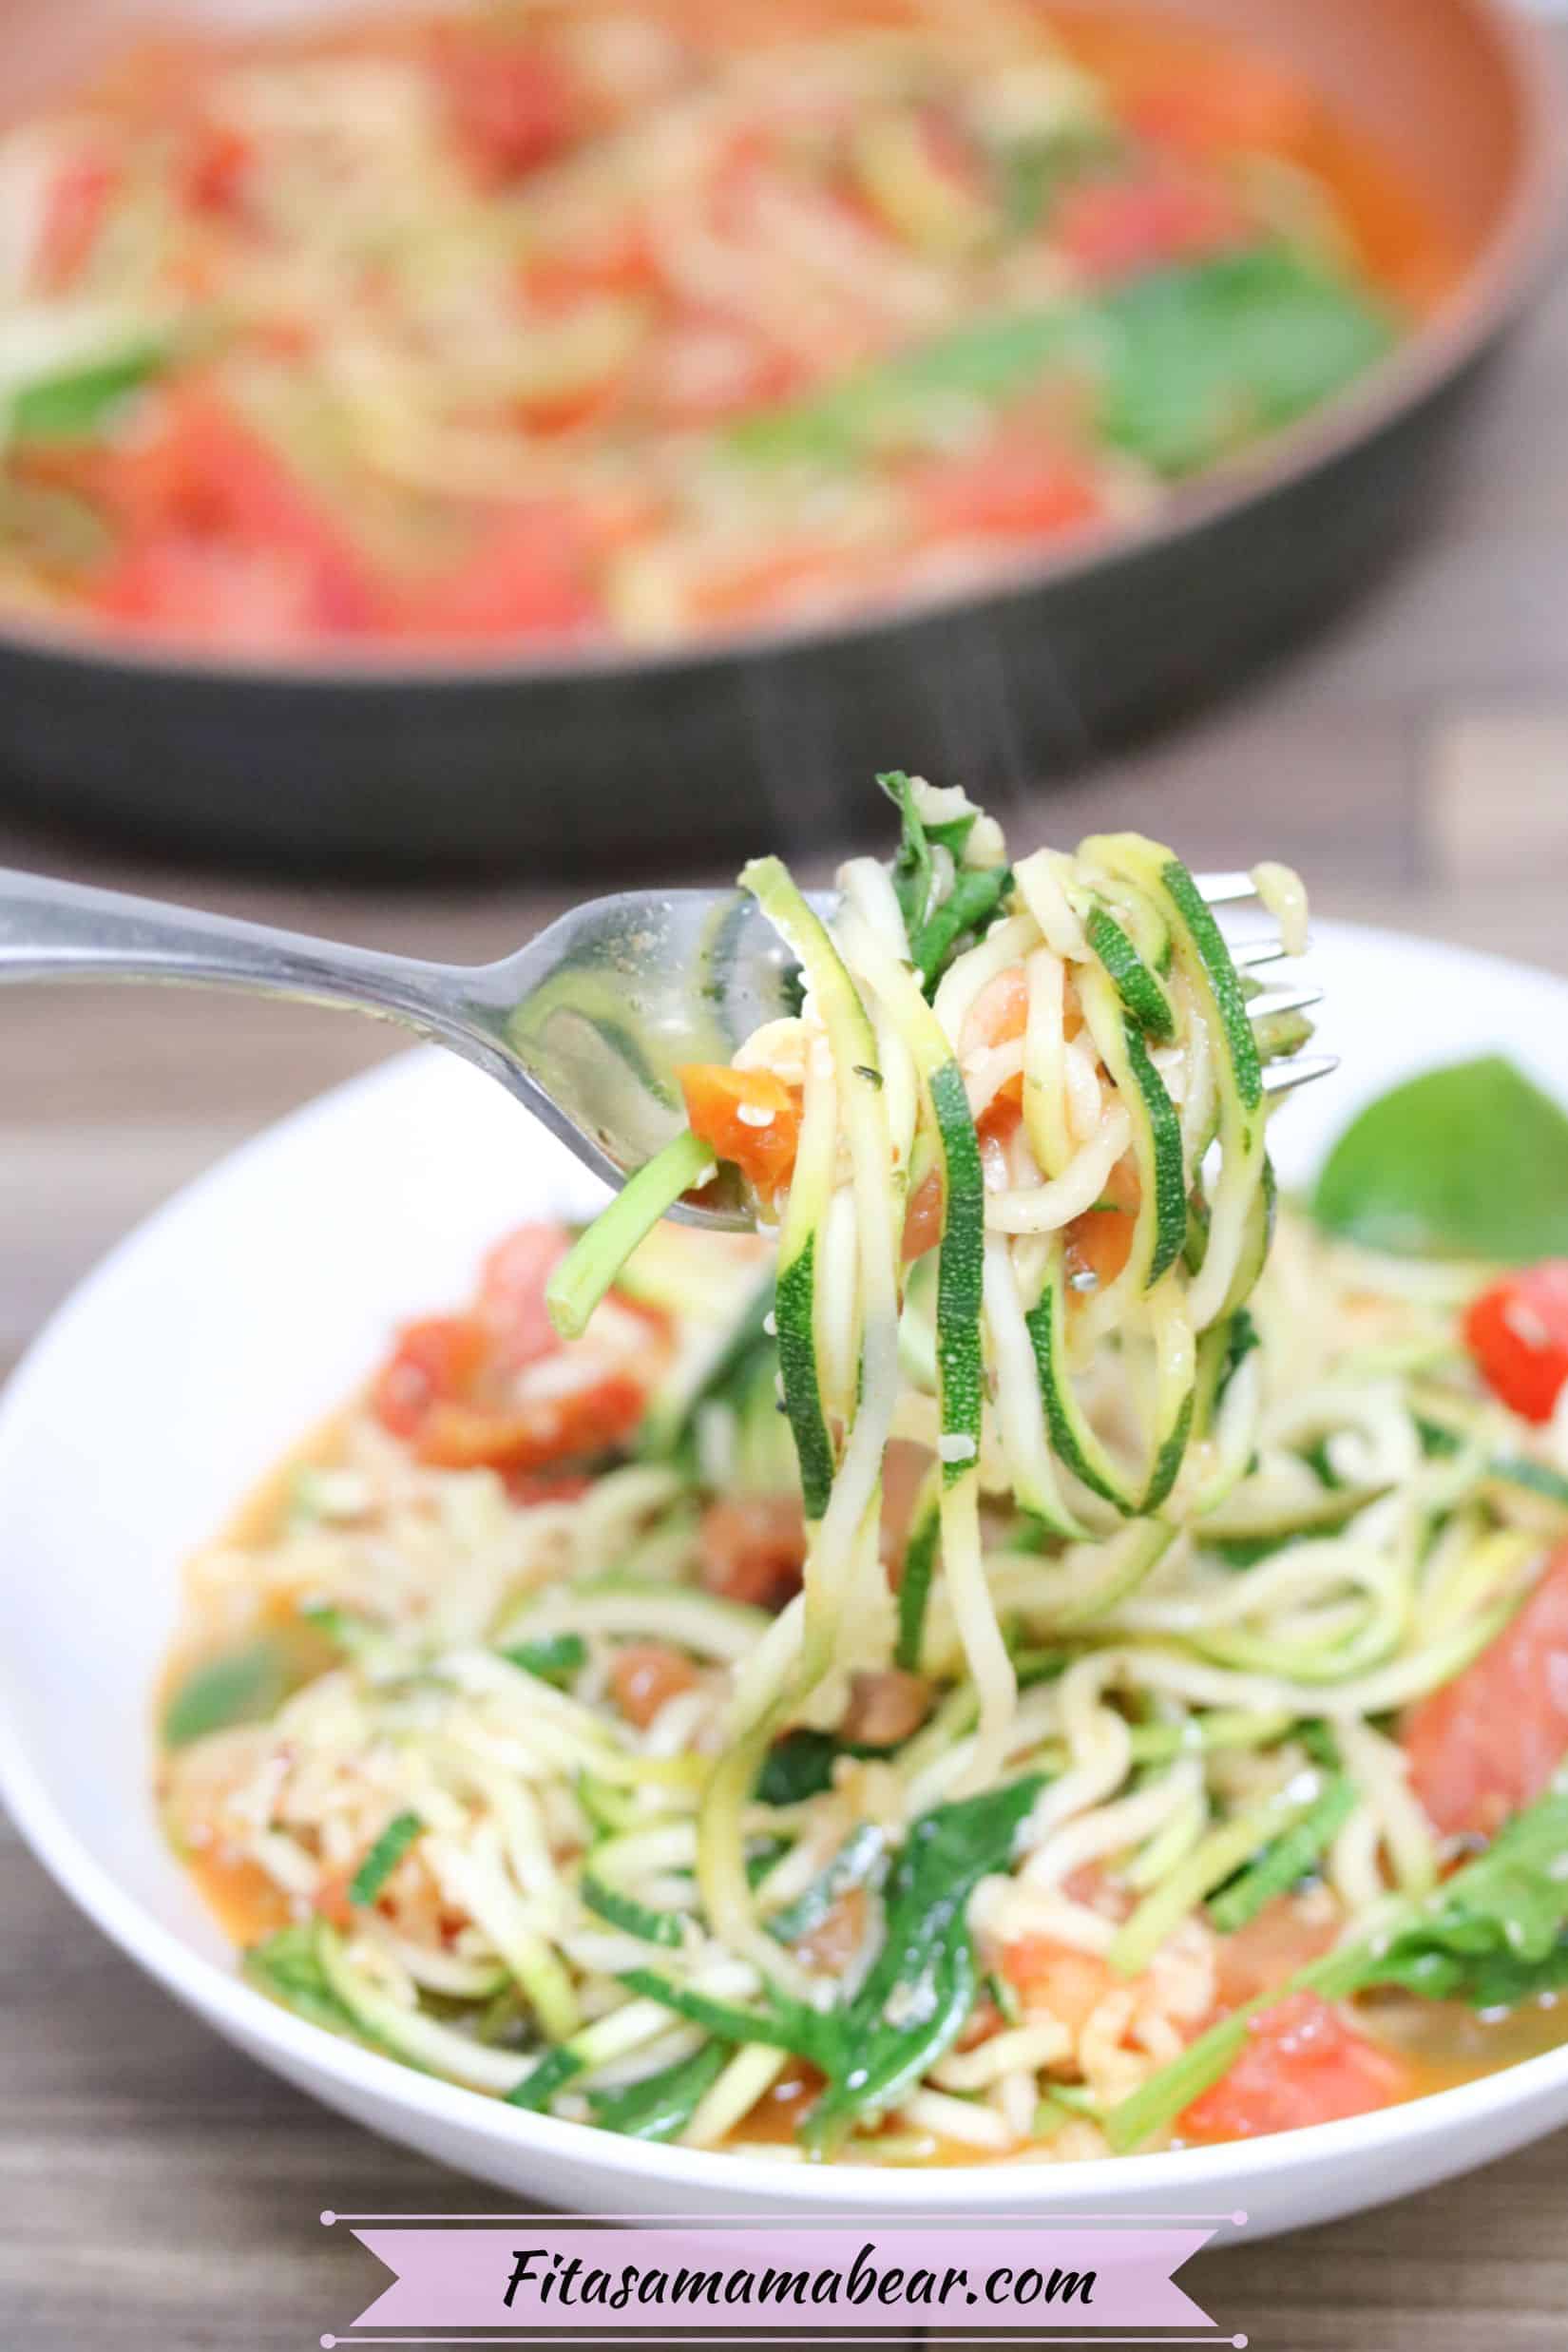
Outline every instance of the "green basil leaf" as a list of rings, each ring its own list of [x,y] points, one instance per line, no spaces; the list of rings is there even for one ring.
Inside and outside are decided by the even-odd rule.
[[[1331,1152],[1313,1193],[1311,1211],[1324,1228],[1369,1247],[1400,1254],[1480,1258],[1519,1264],[1568,1253],[1568,1116],[1508,1061],[1492,1055],[1424,1073],[1381,1097],[1360,1113]]]

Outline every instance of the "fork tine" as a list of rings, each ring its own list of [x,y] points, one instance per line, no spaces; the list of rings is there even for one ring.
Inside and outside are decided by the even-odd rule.
[[[1299,1058],[1271,1062],[1262,1073],[1263,1090],[1272,1096],[1281,1096],[1319,1078],[1329,1075],[1339,1066],[1339,1057],[1332,1055]]]
[[[1320,986],[1305,985],[1296,988],[1267,989],[1247,1001],[1248,1019],[1255,1023],[1276,1016],[1308,1010],[1323,1001],[1324,991]]]
[[[1231,871],[1199,875],[1195,877],[1200,896],[1208,906],[1235,904],[1256,897],[1256,889],[1250,874],[1243,871]]]
[[[1287,950],[1279,940],[1271,936],[1231,947],[1232,961],[1238,971],[1254,971],[1287,958]]]

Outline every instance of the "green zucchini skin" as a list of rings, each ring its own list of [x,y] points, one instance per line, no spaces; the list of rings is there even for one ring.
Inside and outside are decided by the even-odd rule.
[[[1085,927],[1089,944],[1115,985],[1129,1019],[1141,1030],[1166,1042],[1175,1036],[1175,1015],[1168,994],[1125,930],[1107,908],[1097,904],[1089,909]],[[1169,933],[1165,943],[1169,953]]]

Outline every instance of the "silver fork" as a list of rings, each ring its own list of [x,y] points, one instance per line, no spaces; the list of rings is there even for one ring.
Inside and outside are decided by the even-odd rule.
[[[503,1084],[596,1175],[618,1188],[683,1126],[677,1066],[685,1061],[726,1061],[755,1027],[794,1008],[794,966],[787,950],[747,893],[689,890],[621,893],[589,902],[558,920],[514,954],[484,966],[454,966],[383,953],[33,874],[0,870],[0,981],[124,980],[189,984],[345,1007],[392,1021],[456,1052]],[[710,1190],[701,1207],[681,1203],[672,1214],[690,1223],[736,1230],[750,1223],[737,1193]],[[1254,1023],[1309,1009],[1322,991],[1303,985],[1260,989],[1248,1005]],[[1270,1062],[1263,1082],[1277,1095],[1329,1072],[1331,1056]],[[1229,907],[1255,895],[1245,873],[1199,876],[1204,898]],[[1268,937],[1237,950],[1237,964],[1251,975],[1279,961],[1285,950]],[[828,914],[835,901],[818,892],[812,904]]]

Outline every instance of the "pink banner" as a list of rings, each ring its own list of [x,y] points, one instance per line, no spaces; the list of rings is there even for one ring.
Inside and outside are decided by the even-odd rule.
[[[569,2224],[517,2222],[503,2227],[366,2228],[354,2232],[394,2275],[394,2283],[358,2317],[355,2326],[548,2327],[553,2331],[799,2324],[807,2315],[837,2330],[948,2323],[1046,2329],[1213,2326],[1172,2275],[1214,2234],[1205,2227],[975,2226],[805,2226],[790,2223],[606,2230]]]

